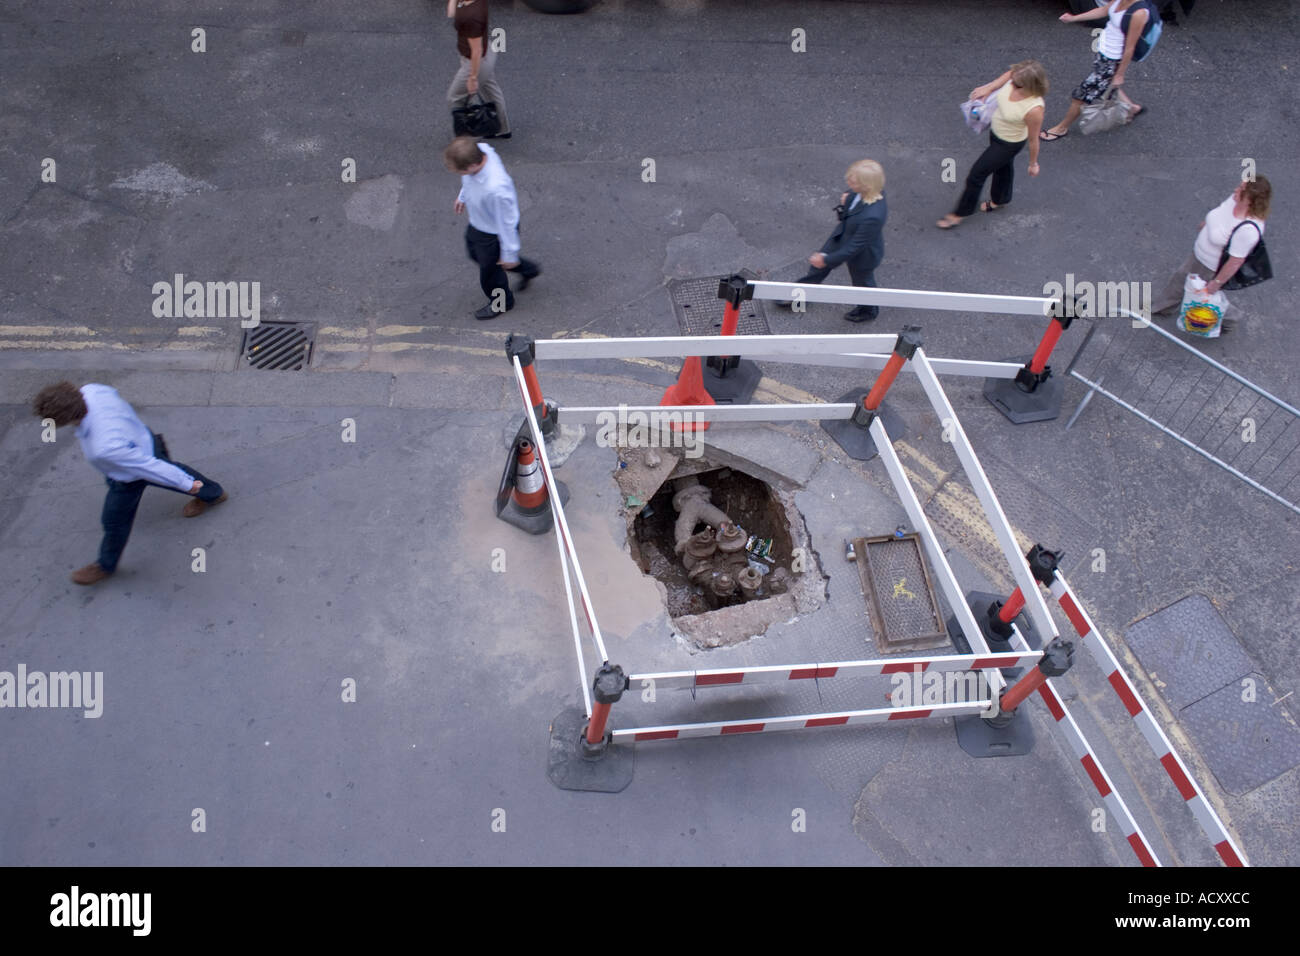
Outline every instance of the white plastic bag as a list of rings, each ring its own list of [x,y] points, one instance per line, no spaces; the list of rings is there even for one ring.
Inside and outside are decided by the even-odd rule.
[[[1000,88],[983,100],[974,99],[963,102],[960,107],[967,126],[976,134],[984,132],[991,126],[992,118],[997,106]]]
[[[1217,338],[1221,333],[1223,316],[1228,307],[1227,297],[1221,290],[1212,294],[1205,293],[1207,282],[1196,274],[1188,274],[1184,287],[1184,295],[1180,309],[1178,324],[1180,329],[1190,334],[1210,338]]]

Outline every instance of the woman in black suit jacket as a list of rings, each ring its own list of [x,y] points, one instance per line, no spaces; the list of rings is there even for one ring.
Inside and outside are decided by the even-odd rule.
[[[809,256],[810,271],[796,282],[802,283],[821,283],[833,269],[842,264],[847,265],[852,285],[864,287],[876,287],[874,272],[883,259],[883,227],[887,218],[887,208],[883,190],[885,178],[881,164],[869,159],[862,159],[851,165],[844,176],[850,191],[842,195],[840,205],[835,208],[840,222],[820,251]],[[858,306],[845,314],[844,318],[855,323],[876,319],[879,311],[878,306]]]

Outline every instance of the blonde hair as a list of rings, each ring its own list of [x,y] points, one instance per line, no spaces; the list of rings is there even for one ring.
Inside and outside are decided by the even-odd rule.
[[[1036,60],[1030,59],[1013,64],[1010,68],[1012,80],[1018,83],[1028,96],[1046,96],[1049,86],[1046,71],[1042,64]]]
[[[869,203],[879,199],[882,194],[885,183],[885,178],[882,166],[876,161],[869,159],[863,159],[851,164],[846,173],[846,177],[852,180],[858,186],[857,190],[864,201]]]

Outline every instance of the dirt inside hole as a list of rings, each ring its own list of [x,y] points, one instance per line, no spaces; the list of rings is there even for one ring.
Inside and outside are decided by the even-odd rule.
[[[666,482],[633,521],[632,556],[642,571],[664,584],[667,592],[667,610],[672,618],[709,613],[718,606],[762,603],[773,595],[772,574],[780,567],[790,572],[794,546],[789,529],[789,516],[775,493],[765,482],[729,467],[697,473],[698,482],[708,490],[713,504],[743,530],[747,544],[751,542],[745,562],[737,567],[749,567],[760,573],[762,582],[754,596],[747,598],[744,589],[737,587],[731,597],[719,601],[706,594],[705,586],[691,581],[688,570],[675,549],[675,527],[678,516],[672,502],[675,493],[683,486],[677,481]],[[698,520],[691,533],[706,531],[710,525]]]

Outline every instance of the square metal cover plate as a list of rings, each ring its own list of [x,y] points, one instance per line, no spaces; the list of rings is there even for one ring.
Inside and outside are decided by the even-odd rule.
[[[668,287],[682,335],[718,335],[721,331],[725,303],[717,295],[720,282],[728,277],[723,275],[670,281]],[[741,303],[737,335],[765,335],[770,333],[770,328],[760,301],[749,299]],[[754,279],[757,275],[746,270],[736,273],[747,279]]]
[[[891,535],[855,539],[854,544],[862,586],[874,630],[877,649],[883,652],[926,649],[947,646],[949,639],[940,616],[937,599],[921,547],[919,535],[913,533],[901,536]]]

